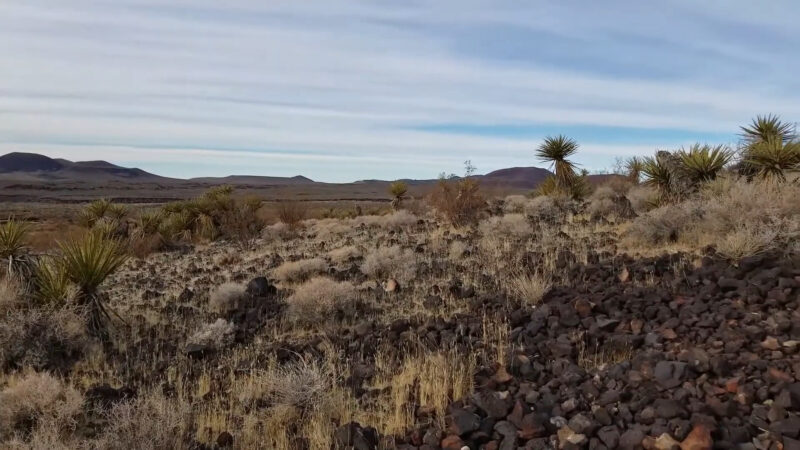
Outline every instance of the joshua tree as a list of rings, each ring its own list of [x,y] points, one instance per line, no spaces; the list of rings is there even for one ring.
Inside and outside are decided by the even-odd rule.
[[[575,169],[577,165],[568,159],[576,153],[578,149],[577,142],[563,135],[554,137],[548,136],[536,151],[536,155],[540,161],[550,163],[555,173],[555,186],[560,190],[564,192],[568,192],[575,180],[576,176]]]
[[[105,322],[109,315],[97,290],[105,279],[120,267],[127,259],[124,246],[120,241],[108,238],[100,233],[90,232],[81,240],[74,240],[59,244],[61,251],[61,260],[57,263],[63,265],[57,270],[63,270],[65,275],[77,288],[76,299],[79,303],[87,306],[89,315],[89,328],[95,335],[103,338],[107,337]]]
[[[686,176],[694,185],[715,179],[718,174],[732,159],[732,152],[722,145],[714,146],[695,144],[688,149],[679,151],[677,155],[680,158],[682,175]]]
[[[391,183],[388,189],[390,194],[394,197],[391,204],[395,210],[400,208],[401,203],[407,194],[408,188],[405,182],[401,181],[396,181]]]

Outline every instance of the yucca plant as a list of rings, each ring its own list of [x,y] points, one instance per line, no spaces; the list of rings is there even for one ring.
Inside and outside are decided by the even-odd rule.
[[[559,190],[568,191],[576,176],[575,170],[577,165],[568,159],[578,151],[578,145],[576,141],[563,135],[554,137],[548,136],[536,151],[536,155],[540,161],[550,163],[555,173],[555,183]]]
[[[399,209],[402,202],[406,195],[408,191],[408,187],[406,183],[402,181],[395,181],[389,185],[388,191],[393,198],[391,205],[395,209]]]
[[[120,241],[103,236],[99,233],[89,233],[82,239],[59,243],[61,254],[60,262],[67,278],[77,286],[76,299],[79,303],[88,306],[90,331],[101,337],[106,337],[105,320],[110,317],[98,293],[98,289],[105,279],[119,268],[127,259],[124,246]]]
[[[720,171],[731,161],[733,155],[731,151],[722,145],[714,146],[695,144],[688,149],[682,150],[677,153],[680,160],[682,173],[695,185],[715,179]]]
[[[6,263],[1,266],[7,270],[7,274],[24,276],[28,271],[30,263],[26,250],[26,241],[30,226],[26,223],[12,219],[8,219],[5,223],[0,224],[0,260]]]
[[[644,178],[644,184],[658,189],[660,201],[666,200],[670,198],[674,195],[673,188],[673,173],[669,166],[661,159],[657,157],[644,157],[642,160],[642,174]]]
[[[636,156],[629,158],[625,161],[624,166],[628,178],[633,182],[638,184],[640,182],[643,165],[643,160],[639,157]]]
[[[75,297],[76,287],[71,281],[61,260],[57,258],[48,258],[39,260],[36,266],[34,281],[34,298],[43,304],[58,305],[62,304]]]
[[[741,137],[748,143],[753,143],[777,140],[785,143],[794,140],[796,136],[795,125],[784,122],[776,115],[769,114],[765,116],[758,115],[749,126],[743,126],[739,128],[742,130]]]
[[[92,202],[85,207],[80,214],[79,219],[82,224],[88,228],[92,228],[97,222],[103,219],[113,220],[119,222],[123,220],[128,215],[128,209],[123,205],[115,204],[106,199],[100,199]]]
[[[164,220],[164,212],[157,210],[145,211],[141,213],[136,221],[136,232],[141,235],[146,236],[158,234],[161,226]]]
[[[754,173],[764,178],[780,181],[786,181],[786,173],[800,170],[800,142],[785,142],[778,138],[771,138],[764,141],[754,143],[749,148],[745,156],[744,163],[750,167]]]

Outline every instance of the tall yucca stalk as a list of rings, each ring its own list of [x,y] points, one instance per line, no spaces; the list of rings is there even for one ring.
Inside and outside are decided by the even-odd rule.
[[[61,250],[61,262],[66,276],[78,289],[76,296],[79,302],[89,307],[90,330],[104,338],[105,328],[104,321],[109,315],[98,294],[98,289],[105,279],[120,267],[126,260],[125,247],[120,241],[109,238],[98,233],[89,233],[82,239],[58,243]]]
[[[800,170],[800,142],[785,142],[777,138],[771,138],[764,141],[752,144],[746,154],[744,162],[751,167],[756,174],[766,179],[771,179],[781,181],[786,181],[786,173]]]
[[[10,219],[0,225],[0,259],[7,261],[7,274],[14,274],[17,269],[25,265],[25,260],[24,256],[25,252],[27,235],[30,229],[27,223]]]
[[[555,181],[558,188],[564,191],[568,191],[576,177],[575,169],[577,165],[569,160],[578,150],[578,145],[576,141],[563,135],[554,137],[548,136],[536,151],[536,155],[540,161],[550,163],[555,173]]]
[[[681,164],[681,168],[685,176],[687,176],[692,183],[699,183],[714,180],[718,174],[732,159],[732,152],[722,145],[714,146],[695,144],[688,149],[679,151],[678,154]]]

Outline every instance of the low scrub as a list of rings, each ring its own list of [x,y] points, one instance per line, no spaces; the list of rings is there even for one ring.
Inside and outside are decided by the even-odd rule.
[[[239,283],[231,282],[226,282],[209,292],[209,309],[213,312],[220,314],[226,314],[238,309],[246,294],[245,290],[245,286]]]
[[[0,369],[17,369],[25,367],[56,372],[66,372],[85,351],[90,343],[86,332],[84,316],[72,307],[19,309],[0,316]]]
[[[361,271],[366,275],[376,280],[382,281],[391,278],[397,279],[400,283],[407,283],[415,278],[417,264],[416,257],[412,251],[398,246],[392,246],[388,247],[382,247],[372,250],[366,255],[361,267]]]
[[[11,377],[9,381],[0,393],[0,441],[15,434],[24,436],[36,433],[38,428],[46,430],[53,427],[65,434],[69,434],[76,426],[78,417],[82,410],[83,398],[79,392],[59,379],[47,373],[27,372],[21,375]]]
[[[273,270],[273,276],[278,280],[284,282],[301,282],[310,278],[311,276],[325,272],[328,268],[326,261],[321,258],[314,258],[287,262]]]
[[[338,282],[326,277],[315,277],[300,285],[286,300],[288,307],[286,313],[288,321],[304,324],[315,324],[324,322],[330,318],[338,311],[345,311],[357,299],[357,289],[349,282]]]

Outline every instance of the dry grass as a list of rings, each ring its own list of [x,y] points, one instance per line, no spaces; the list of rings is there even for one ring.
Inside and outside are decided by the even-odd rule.
[[[510,278],[508,282],[509,295],[523,305],[534,306],[540,303],[545,294],[549,291],[552,286],[552,282],[551,278],[538,274],[531,274],[519,273]]]
[[[371,251],[367,254],[361,266],[361,271],[365,274],[376,280],[386,280],[390,278],[394,278],[404,285],[413,280],[416,274],[417,262],[417,258],[411,250],[405,249],[399,246],[391,246],[389,247],[381,247]]]
[[[455,351],[424,352],[419,350],[408,353],[399,361],[391,354],[381,354],[376,360],[376,367],[379,373],[376,377],[375,386],[381,388],[391,388],[385,397],[377,400],[375,410],[370,413],[370,421],[382,432],[388,434],[400,434],[414,425],[416,411],[419,407],[432,411],[443,429],[446,409],[450,402],[467,397],[472,393],[474,388],[473,377],[477,363],[473,354],[462,355]]]
[[[76,418],[80,414],[83,404],[83,397],[78,391],[57,378],[47,373],[27,372],[21,375],[11,377],[0,393],[0,428],[0,439],[9,437],[15,433],[26,434],[31,428],[34,433],[38,426],[46,427],[58,426],[58,434],[67,433],[73,430],[76,425]]]
[[[612,344],[589,346],[586,342],[583,335],[580,335],[576,338],[579,339],[578,346],[578,365],[586,370],[593,370],[602,369],[606,367],[628,361],[633,357],[633,349],[629,345],[621,344]]]
[[[349,245],[332,250],[328,252],[328,256],[333,263],[341,265],[345,263],[350,262],[362,256],[362,252],[359,248],[355,246]]]
[[[301,202],[288,201],[286,202],[280,202],[276,208],[277,215],[281,223],[285,224],[291,229],[296,229],[307,216],[307,210]]]
[[[23,301],[21,293],[21,288],[18,282],[14,278],[8,277],[0,277],[0,316],[2,316],[9,312],[18,308],[23,305]]]
[[[97,447],[112,450],[125,450],[133,448],[145,450],[157,450],[171,448],[182,448],[188,437],[188,433],[192,426],[190,405],[175,398],[168,398],[159,393],[152,392],[141,394],[131,401],[123,402],[116,405],[108,412],[108,425],[98,440]]]
[[[288,306],[286,316],[291,322],[303,324],[317,324],[331,319],[331,315],[338,310],[345,309],[357,299],[357,289],[349,282],[338,282],[326,277],[314,277],[296,288],[294,293],[286,299]]]
[[[513,213],[500,216],[495,216],[485,220],[479,224],[479,229],[482,234],[487,236],[489,235],[509,239],[514,239],[523,238],[531,234],[533,230],[525,215],[517,213]]]
[[[312,276],[325,272],[328,268],[326,261],[322,257],[302,260],[286,262],[273,270],[273,275],[278,281],[294,283],[305,281]]]
[[[214,322],[204,325],[194,334],[189,338],[189,343],[201,345],[213,348],[222,348],[230,344],[233,340],[235,328],[233,324],[221,318]]]
[[[0,316],[0,368],[30,367],[35,369],[59,371],[67,369],[71,360],[82,354],[89,343],[85,325],[85,318],[76,310],[70,307],[51,309],[23,309],[12,311]]]
[[[222,314],[237,310],[240,303],[246,296],[245,286],[239,283],[232,282],[228,282],[219,286],[210,292],[208,305],[210,310],[216,313]]]

